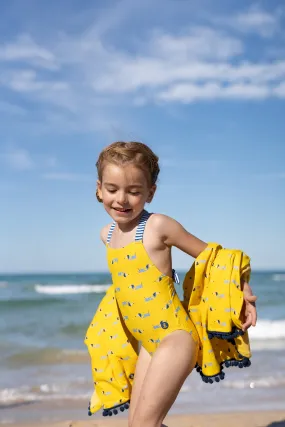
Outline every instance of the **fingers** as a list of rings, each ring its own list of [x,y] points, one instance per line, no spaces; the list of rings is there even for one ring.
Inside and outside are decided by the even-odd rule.
[[[255,307],[252,307],[251,312],[252,322],[252,326],[256,326],[257,318],[257,312]]]
[[[246,318],[244,323],[242,326],[242,330],[245,331],[251,326],[256,326],[257,318],[257,313],[255,305],[255,303],[257,300],[257,296],[253,295],[252,289],[246,281],[242,284],[244,285],[243,289],[245,305],[244,310],[245,308],[245,316]]]
[[[254,303],[252,302],[256,302],[257,298],[257,296],[251,295],[247,296],[246,295],[246,300],[249,302]]]
[[[250,313],[251,315],[251,320],[252,322],[250,326],[256,326],[257,318],[257,311],[255,305],[255,301],[256,303],[257,297],[253,295],[248,297],[247,296],[246,300],[248,304],[247,305],[247,313]]]
[[[247,307],[246,319],[244,324],[242,326],[242,330],[245,331],[251,326],[256,326],[257,318],[257,314],[256,310],[254,306],[249,306],[251,307]]]
[[[245,323],[242,326],[242,330],[245,331],[252,325],[252,317],[251,313],[248,313]]]

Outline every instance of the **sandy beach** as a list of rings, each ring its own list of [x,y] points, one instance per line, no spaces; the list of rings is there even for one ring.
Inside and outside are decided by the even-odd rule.
[[[235,413],[209,414],[174,415],[169,415],[165,420],[164,424],[168,427],[235,427],[285,427],[285,410],[283,411],[267,411]],[[30,427],[38,425],[42,427],[105,427],[110,426],[123,427],[127,427],[127,418],[114,418],[112,419],[108,419],[84,421],[76,421],[68,420],[57,423],[38,423],[40,422],[33,423],[1,424],[3,425],[8,425],[11,427]]]

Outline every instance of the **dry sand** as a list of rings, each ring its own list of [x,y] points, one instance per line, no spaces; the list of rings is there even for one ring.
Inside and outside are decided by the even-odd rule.
[[[285,427],[285,408],[284,411],[267,411],[235,413],[211,414],[171,415],[167,416],[164,422],[165,426],[170,427]],[[127,418],[116,419],[114,416],[112,419],[93,420],[90,417],[90,421],[76,421],[68,420],[57,423],[45,423],[7,424],[10,427],[33,427],[37,426],[44,427],[108,427],[106,426],[115,427],[127,427]]]

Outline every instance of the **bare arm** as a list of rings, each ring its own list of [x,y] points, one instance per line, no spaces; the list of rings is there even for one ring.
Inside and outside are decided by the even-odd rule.
[[[207,243],[204,242],[188,232],[180,223],[173,219],[167,216],[159,214],[156,214],[155,221],[155,226],[160,234],[165,245],[170,246],[168,247],[174,246],[193,257],[197,258],[200,253],[207,247]]]
[[[168,246],[174,246],[180,249],[184,252],[195,258],[207,247],[207,243],[204,242],[191,234],[184,229],[182,225],[173,219],[164,215],[155,214],[155,226],[164,244]],[[245,331],[251,326],[255,326],[257,321],[257,313],[255,304],[257,297],[253,293],[251,288],[247,282],[242,281],[242,287],[244,296],[243,315],[244,322],[241,328]]]
[[[100,237],[103,243],[106,245],[108,233],[110,228],[111,224],[108,224],[102,228],[100,233]]]

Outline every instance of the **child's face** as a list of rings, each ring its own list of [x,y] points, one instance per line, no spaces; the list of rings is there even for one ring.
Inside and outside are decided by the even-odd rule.
[[[125,223],[135,219],[142,211],[146,202],[150,202],[155,192],[156,186],[150,187],[145,172],[134,165],[130,164],[123,166],[119,166],[109,163],[104,166],[102,180],[102,182],[97,181],[99,197],[103,200],[104,207],[111,217],[117,222]]]

